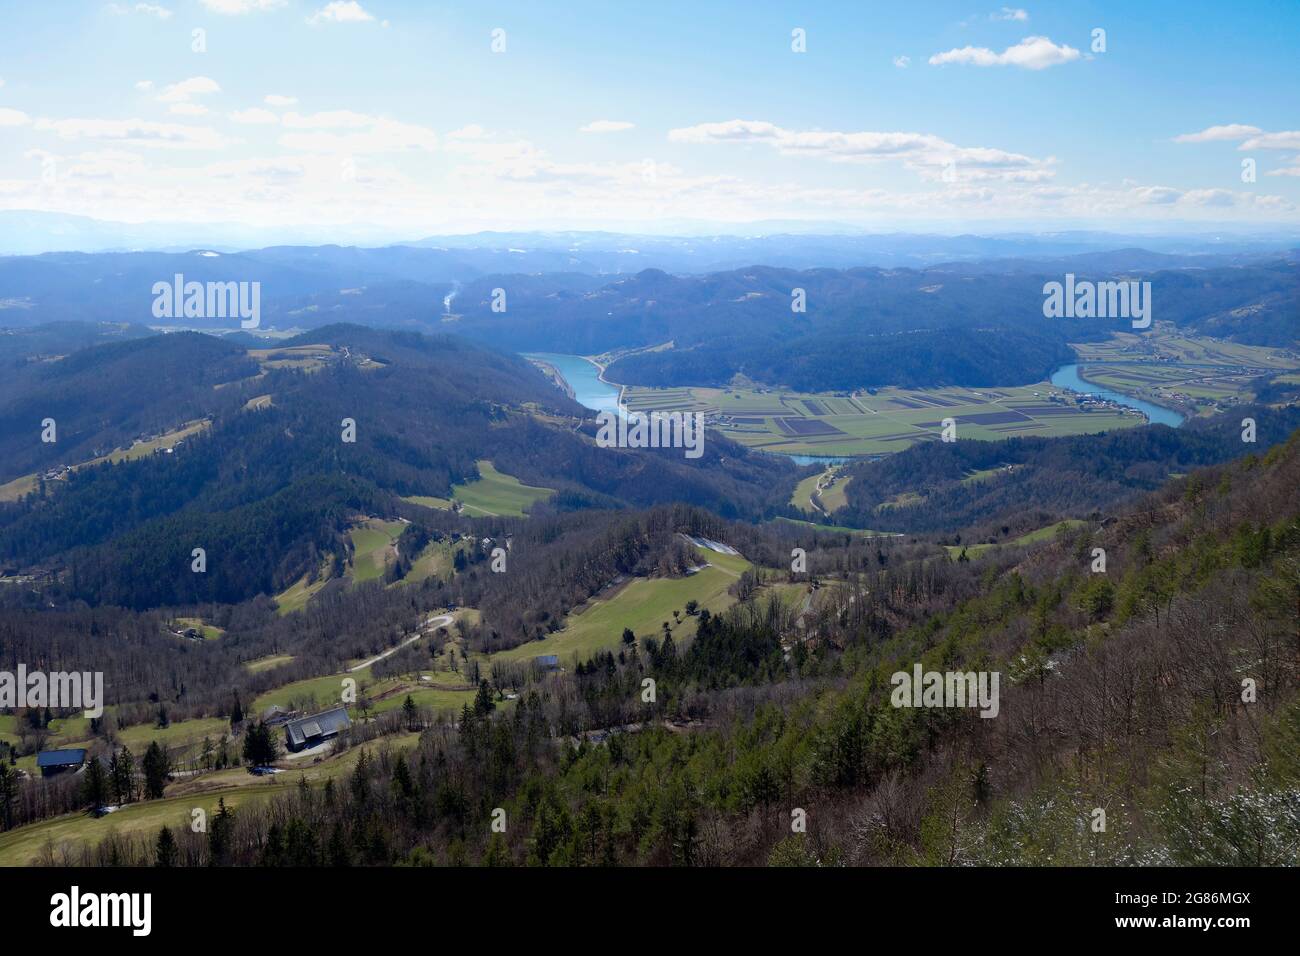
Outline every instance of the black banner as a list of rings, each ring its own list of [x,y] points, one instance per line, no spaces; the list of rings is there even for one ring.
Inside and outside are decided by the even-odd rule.
[[[919,927],[948,927],[933,940],[937,947],[967,919],[978,932],[1045,932],[1070,941],[1100,938],[1186,938],[1194,933],[1223,944],[1258,930],[1277,932],[1294,923],[1293,905],[1300,882],[1294,869],[742,869],[721,871],[660,869],[576,870],[390,868],[316,871],[285,869],[33,869],[4,871],[7,937],[79,934],[132,945],[189,941],[227,934],[259,943],[340,941],[338,925],[351,914],[370,931],[382,926],[385,938],[426,939],[435,924],[438,938],[472,910],[474,931],[493,934],[492,906],[515,914],[501,925],[518,925],[525,909],[542,919],[585,931],[602,927],[625,932],[629,918],[646,929],[705,920],[732,934],[763,934],[782,922],[806,926],[810,916],[827,924],[865,919],[885,930],[891,923],[913,935]]]

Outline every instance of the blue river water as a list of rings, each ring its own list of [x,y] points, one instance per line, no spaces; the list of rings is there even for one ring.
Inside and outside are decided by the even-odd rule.
[[[561,375],[573,390],[575,401],[593,411],[613,411],[621,414],[619,403],[620,390],[618,386],[609,384],[600,380],[598,366],[581,356],[549,353],[527,353],[524,357],[539,359],[553,366]]]
[[[551,353],[529,353],[526,357],[543,360],[557,369],[574,391],[575,401],[594,411],[614,411],[621,414],[619,403],[620,387],[600,380],[598,366],[581,356]],[[1184,420],[1183,416],[1172,410],[1086,381],[1079,377],[1077,363],[1060,367],[1050,378],[1053,385],[1082,393],[1090,393],[1144,412],[1152,422],[1178,427]],[[790,454],[786,456],[799,465],[844,463],[854,458]]]
[[[1103,386],[1086,381],[1079,376],[1077,363],[1060,367],[1050,378],[1051,384],[1078,392],[1093,394],[1125,406],[1140,410],[1145,413],[1152,424],[1163,424],[1178,428],[1184,421],[1184,416],[1173,410],[1107,388]]]

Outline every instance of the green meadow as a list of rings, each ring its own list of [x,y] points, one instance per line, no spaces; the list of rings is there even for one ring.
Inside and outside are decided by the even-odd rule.
[[[1010,541],[998,543],[984,543],[965,545],[950,545],[945,547],[950,557],[957,559],[964,549],[968,558],[972,559],[998,547],[1011,546],[1026,546],[1052,539],[1063,529],[1075,528],[1087,523],[1077,519],[1068,519],[1024,534]]]
[[[735,602],[727,590],[751,564],[740,557],[697,549],[697,554],[711,565],[692,574],[674,578],[636,578],[619,587],[612,595],[594,598],[568,615],[563,629],[539,641],[535,641],[492,655],[491,660],[527,660],[539,655],[557,655],[562,662],[585,657],[599,651],[615,649],[620,645],[623,630],[629,627],[638,638],[662,636],[664,622],[669,622],[675,641],[694,634],[697,619],[685,613],[686,602],[694,600],[712,613],[718,613]],[[680,611],[680,624],[674,621],[673,610]]]
[[[491,461],[480,459],[477,463],[480,477],[464,484],[452,485],[452,498],[461,503],[465,514],[473,517],[496,516],[524,517],[526,508],[554,493],[553,489],[525,485],[513,476],[497,470]],[[403,500],[430,507],[446,510],[452,508],[452,500],[433,496],[409,496]]]

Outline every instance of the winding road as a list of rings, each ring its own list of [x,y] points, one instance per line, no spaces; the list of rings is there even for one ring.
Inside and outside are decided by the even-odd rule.
[[[428,631],[438,627],[448,626],[454,620],[454,615],[445,614],[429,618],[421,624],[416,634],[395,646],[363,662],[347,669],[347,673],[353,673],[364,669],[381,660],[386,658],[423,637]]]

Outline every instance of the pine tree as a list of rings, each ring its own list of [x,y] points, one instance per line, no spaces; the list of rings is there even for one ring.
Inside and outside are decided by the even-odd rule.
[[[414,784],[404,755],[399,754],[393,769],[393,779],[392,784],[395,792],[403,798],[410,798],[414,793]]]
[[[134,776],[135,772],[133,756],[128,748],[124,746],[110,758],[109,774],[111,787],[118,804],[123,804],[133,802],[135,794]]]
[[[174,835],[169,827],[164,826],[160,830],[157,840],[155,856],[156,860],[155,865],[162,868],[168,868],[176,865],[178,854],[177,844]]]
[[[156,741],[152,741],[147,749],[142,762],[146,799],[156,799],[162,797],[170,771],[170,764],[165,752]]]
[[[225,806],[224,797],[219,799],[218,811],[213,819],[209,828],[209,863],[214,866],[225,864],[230,845],[230,840],[234,814]]]
[[[493,833],[489,841],[486,853],[483,859],[483,866],[488,867],[498,868],[511,866],[513,862],[503,836],[501,833]]]
[[[481,717],[486,716],[494,710],[496,705],[493,700],[489,684],[485,679],[479,682],[478,690],[474,704],[474,710],[475,714]]]
[[[278,745],[272,729],[263,722],[259,722],[248,728],[245,734],[243,749],[243,757],[252,767],[267,766],[274,762],[278,754]]]
[[[109,781],[102,764],[98,758],[92,758],[87,765],[82,785],[83,801],[93,808],[104,806],[107,802],[109,791]]]
[[[16,774],[7,763],[0,761],[0,831],[11,829],[13,825],[13,807],[18,793],[18,779]]]

